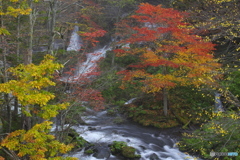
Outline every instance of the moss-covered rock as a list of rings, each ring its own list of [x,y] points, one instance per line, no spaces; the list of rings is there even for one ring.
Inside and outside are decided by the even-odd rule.
[[[126,146],[122,148],[122,155],[127,158],[140,158],[141,156],[140,155],[136,155],[136,153],[135,155],[136,149],[130,146]]]
[[[122,141],[114,141],[110,147],[111,149],[112,154],[122,156],[128,159],[137,159],[141,157],[140,155],[136,155],[136,153],[135,155],[136,149],[132,147],[127,145],[127,143]]]
[[[84,153],[89,155],[94,153],[95,152],[91,149],[87,149],[89,150],[85,150]]]

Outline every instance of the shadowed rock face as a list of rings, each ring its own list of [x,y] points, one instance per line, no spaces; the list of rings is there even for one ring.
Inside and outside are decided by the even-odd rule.
[[[66,47],[65,48],[65,43],[64,39],[55,39],[54,41],[53,48],[54,50],[65,49]],[[48,46],[46,45],[41,45],[39,46],[34,46],[33,49],[33,53],[44,52],[46,52],[48,50]]]
[[[54,46],[54,50],[63,49],[65,49],[65,43],[64,39],[57,39],[54,41],[53,48]]]
[[[110,148],[105,144],[106,145],[101,145],[95,146],[94,151],[96,152],[92,155],[95,157],[99,159],[108,158],[110,157],[111,153]]]
[[[34,46],[33,49],[33,53],[44,52],[46,52],[48,50],[48,46]]]

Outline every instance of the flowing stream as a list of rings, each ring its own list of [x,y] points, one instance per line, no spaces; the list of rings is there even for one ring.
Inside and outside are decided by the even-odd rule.
[[[116,157],[110,153],[108,146],[110,144],[114,141],[122,141],[126,142],[130,146],[136,148],[136,154],[141,155],[140,160],[192,160],[195,158],[179,151],[175,144],[178,140],[179,134],[177,128],[165,129],[159,129],[148,127],[141,126],[127,120],[120,124],[113,123],[115,120],[121,117],[119,115],[111,116],[107,115],[107,111],[95,112],[91,110],[88,110],[88,114],[82,117],[88,125],[81,125],[73,127],[83,138],[89,142],[99,146],[99,150],[102,150],[103,153],[98,154],[97,156],[93,155],[85,155],[83,150],[72,155],[71,156],[79,158],[81,160],[126,160],[123,158]]]
[[[85,140],[98,146],[98,155],[88,155],[84,154],[84,150],[72,154],[71,156],[79,158],[81,160],[125,160],[124,158],[120,158],[115,156],[111,154],[108,145],[115,141],[122,141],[126,142],[130,146],[136,148],[136,154],[141,155],[140,160],[192,160],[195,158],[179,151],[175,144],[178,140],[179,134],[177,129],[158,129],[146,127],[141,126],[132,122],[126,120],[120,124],[113,123],[122,116],[118,115],[112,116],[107,115],[107,111],[96,112],[92,110],[88,109],[87,114],[81,118],[88,124],[86,125],[81,125],[73,127]],[[86,54],[87,60],[83,63],[78,65],[75,74],[67,80],[63,79],[61,80],[73,82],[82,76],[85,76],[90,73],[95,71],[95,69],[100,58],[105,57],[106,52],[112,48],[106,46],[101,49],[95,51],[95,52]],[[80,37],[75,33],[79,30],[76,26],[71,37],[71,42],[67,50],[74,50],[76,51],[80,49]],[[126,104],[131,103],[132,99],[126,103]]]

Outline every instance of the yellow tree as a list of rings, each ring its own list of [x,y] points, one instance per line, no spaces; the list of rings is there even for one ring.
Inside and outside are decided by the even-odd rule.
[[[12,157],[26,157],[33,160],[58,159],[75,159],[73,158],[64,158],[58,157],[59,153],[65,153],[70,150],[74,146],[70,145],[65,145],[56,140],[53,135],[49,134],[51,127],[52,122],[48,120],[53,117],[54,117],[58,114],[58,110],[61,110],[66,108],[68,104],[50,104],[49,101],[55,98],[55,95],[45,89],[49,86],[54,86],[55,84],[51,79],[55,70],[60,69],[62,65],[53,62],[54,58],[50,55],[46,55],[44,60],[38,65],[31,64],[25,65],[20,65],[15,68],[10,68],[9,70],[16,78],[16,80],[11,80],[8,82],[0,84],[0,92],[7,93],[11,94],[16,97],[21,105],[24,106],[28,105],[30,107],[26,110],[23,106],[22,111],[25,115],[29,117],[34,116],[38,117],[42,122],[33,126],[32,128],[27,128],[27,130],[18,130],[8,134],[4,140],[0,143],[1,147],[6,153]]]
[[[25,15],[29,14],[31,10],[28,6],[26,0],[0,0],[0,49],[1,47],[0,53],[2,57],[3,66],[2,71],[2,79],[3,83],[8,81],[8,76],[7,67],[8,69],[7,61],[8,51],[10,47],[9,46],[9,36],[12,32],[8,30],[8,26],[7,23],[11,22],[11,18],[15,18],[19,15]],[[8,111],[3,114],[2,113],[0,117],[3,121],[3,123],[8,123],[8,129],[6,130],[10,131],[11,130],[12,122],[11,108],[9,104],[7,104],[10,100],[9,96],[8,94],[4,94],[4,102],[6,102],[6,105],[1,108],[3,110]]]
[[[0,10],[1,22],[0,31],[0,35],[6,35],[10,34],[8,30],[4,27],[3,21],[3,17],[6,16],[10,16],[17,17],[19,15],[27,15],[31,12],[31,8],[28,7],[27,2],[26,0],[9,0],[5,1],[1,0],[0,3]]]

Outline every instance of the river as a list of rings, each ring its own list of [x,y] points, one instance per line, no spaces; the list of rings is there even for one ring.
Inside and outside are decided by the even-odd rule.
[[[175,128],[167,129],[159,129],[141,126],[130,121],[126,120],[123,123],[119,124],[114,123],[116,117],[120,118],[120,115],[114,116],[109,116],[106,111],[96,112],[88,108],[87,114],[81,118],[86,122],[86,125],[81,125],[73,127],[84,139],[98,147],[98,155],[94,154],[90,155],[85,155],[84,150],[71,154],[71,156],[79,158],[81,160],[125,160],[125,159],[117,157],[111,154],[108,145],[115,141],[122,141],[126,142],[130,146],[136,148],[137,154],[141,155],[140,160],[190,160],[197,159],[192,156],[190,156],[182,152],[177,148],[176,143],[179,137],[179,129]],[[100,58],[105,57],[106,52],[112,48],[105,46],[94,52],[86,54],[87,59],[84,63],[80,64],[76,67],[75,75],[61,80],[67,81],[72,83],[80,77],[87,73],[93,72]],[[80,47],[79,36],[75,33],[78,29],[76,26],[71,38],[71,45],[68,50],[78,51]],[[76,44],[72,44],[75,40]],[[130,101],[126,103],[132,103]]]
[[[88,124],[86,125],[81,125],[73,127],[84,139],[91,143],[95,144],[102,153],[99,153],[97,156],[93,154],[91,155],[84,155],[84,150],[72,154],[71,156],[79,158],[81,160],[126,160],[123,158],[116,157],[110,153],[108,146],[110,144],[114,141],[122,141],[126,142],[130,146],[136,148],[137,155],[141,155],[140,160],[193,160],[194,156],[190,156],[180,151],[175,144],[179,139],[179,128],[163,129],[158,129],[149,127],[145,127],[134,123],[125,119],[123,123],[119,124],[114,123],[116,117],[120,117],[120,115],[111,116],[107,114],[107,111],[96,112],[92,110],[88,109],[87,114],[81,118]]]

